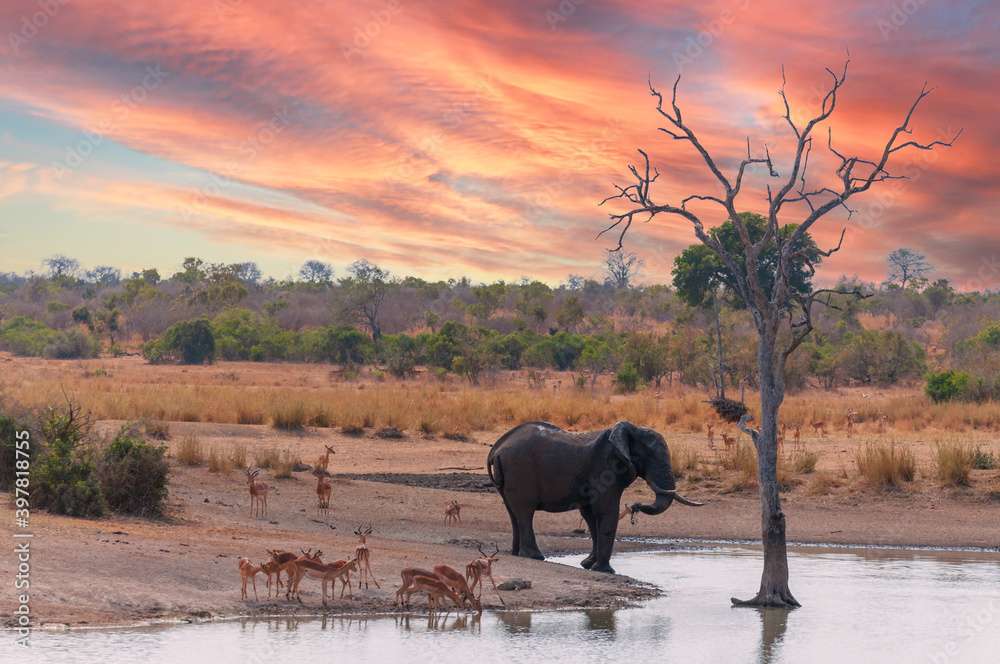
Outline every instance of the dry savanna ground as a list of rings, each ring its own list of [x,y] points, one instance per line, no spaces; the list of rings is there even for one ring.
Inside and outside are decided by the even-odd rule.
[[[259,602],[239,600],[238,557],[264,560],[266,548],[321,548],[330,560],[349,556],[357,542],[351,531],[362,522],[373,522],[372,562],[379,585],[332,603],[335,611],[389,610],[401,567],[447,563],[459,568],[476,556],[475,541],[510,546],[507,515],[482,470],[487,449],[500,433],[522,420],[542,419],[575,429],[594,429],[624,418],[661,430],[670,445],[683,494],[708,503],[698,510],[677,505],[661,516],[621,522],[619,550],[643,545],[638,538],[754,539],[759,533],[759,509],[748,443],[714,417],[698,391],[665,388],[626,396],[571,387],[573,377],[554,375],[533,388],[523,375],[505,375],[479,387],[424,376],[408,381],[344,380],[341,372],[317,365],[226,363],[202,367],[149,366],[139,359],[52,361],[0,356],[0,390],[5,398],[36,408],[73,398],[93,415],[97,435],[110,434],[125,422],[143,419],[148,432],[163,437],[170,451],[171,477],[168,518],[156,521],[116,517],[88,521],[35,513],[33,572],[36,614],[45,622],[102,624],[189,615],[299,612],[318,608],[319,584],[306,586],[305,608],[268,597],[261,577],[258,581]],[[999,455],[1000,404],[931,404],[916,390],[851,390],[790,395],[783,412],[787,426],[780,476],[792,540],[807,542],[992,547],[1000,546],[1000,470],[972,467]],[[508,607],[596,606],[635,601],[656,591],[631,580],[501,555],[496,581],[518,577],[533,581],[532,589],[502,593]],[[539,514],[535,524],[544,551],[579,552],[589,547],[575,514]],[[326,445],[332,446],[333,497],[328,519],[316,513],[315,480],[307,471],[292,471],[295,463],[314,464]],[[251,518],[243,465],[263,466],[262,479],[272,486],[267,519]],[[451,499],[462,504],[460,525],[444,524],[444,506]],[[708,449],[706,424],[715,423],[715,450]],[[13,574],[11,557],[0,559],[0,574]],[[626,498],[649,498],[637,483]],[[482,595],[486,606],[501,606],[491,591]],[[793,439],[794,425],[802,426],[798,446]],[[737,438],[727,450],[721,434]]]

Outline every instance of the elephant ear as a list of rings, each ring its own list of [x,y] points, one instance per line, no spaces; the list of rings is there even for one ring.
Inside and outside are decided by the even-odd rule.
[[[612,427],[609,431],[609,439],[616,455],[625,464],[628,474],[632,477],[636,476],[637,470],[633,461],[631,451],[631,439],[634,433],[635,428],[630,422],[619,422]]]

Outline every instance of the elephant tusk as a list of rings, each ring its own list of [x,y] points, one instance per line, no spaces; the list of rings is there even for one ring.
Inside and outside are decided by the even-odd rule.
[[[663,493],[672,494],[675,500],[681,504],[694,507],[699,506],[703,506],[704,503],[693,501],[684,497],[678,493],[676,489],[671,490],[662,490],[659,492]]]

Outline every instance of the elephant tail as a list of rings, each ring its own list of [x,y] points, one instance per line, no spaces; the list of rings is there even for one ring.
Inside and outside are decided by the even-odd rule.
[[[488,454],[486,466],[487,472],[494,485],[498,490],[502,490],[503,486],[503,474],[499,459],[495,454],[496,449],[491,449],[490,453]]]

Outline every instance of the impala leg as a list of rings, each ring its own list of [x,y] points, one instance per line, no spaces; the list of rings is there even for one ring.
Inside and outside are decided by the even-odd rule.
[[[500,594],[498,589],[497,588],[494,580],[491,573],[490,573],[489,577],[491,581],[491,583],[497,595],[501,602],[501,604],[505,606],[505,602]]]
[[[253,588],[255,596],[255,602],[259,602],[259,598],[257,593],[255,576],[250,580],[252,580]]]

